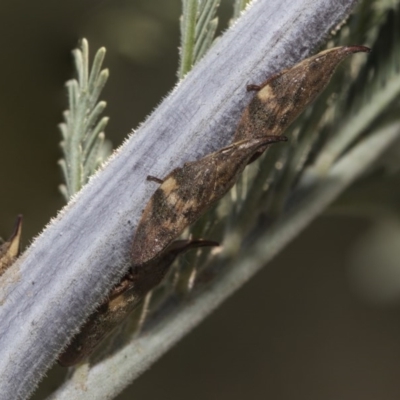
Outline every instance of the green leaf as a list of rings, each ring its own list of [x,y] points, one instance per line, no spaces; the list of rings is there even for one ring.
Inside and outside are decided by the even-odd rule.
[[[105,117],[98,121],[106,106],[105,101],[97,102],[110,74],[107,69],[101,70],[105,54],[105,48],[99,49],[94,58],[93,65],[89,75],[89,48],[87,40],[83,38],[81,48],[73,51],[78,79],[71,80],[66,83],[69,100],[69,110],[64,112],[64,123],[59,125],[63,140],[60,144],[65,158],[59,161],[65,180],[65,185],[60,185],[60,190],[67,201],[85,184],[98,167],[110,153],[110,146],[104,139],[104,130],[109,118]]]
[[[201,58],[211,46],[214,39],[218,21],[215,15],[220,4],[220,0],[183,0],[183,14],[181,18],[181,36],[180,65],[178,71],[178,77],[181,79],[191,70],[194,64],[198,62]]]

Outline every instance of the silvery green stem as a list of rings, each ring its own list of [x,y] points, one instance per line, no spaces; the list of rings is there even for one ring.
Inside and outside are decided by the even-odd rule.
[[[252,95],[245,91],[246,84],[260,82],[267,76],[293,64],[311,54],[333,28],[347,16],[355,4],[355,0],[258,0],[217,43],[149,117],[136,133],[127,140],[104,169],[95,176],[45,229],[21,257],[2,277],[0,283],[0,399],[27,398],[46,371],[56,361],[57,355],[128,267],[130,242],[142,210],[154,190],[154,183],[146,181],[146,175],[165,176],[174,168],[189,160],[194,160],[226,145],[231,139],[242,110]],[[149,348],[148,360],[155,360]],[[103,389],[109,384],[103,382]]]

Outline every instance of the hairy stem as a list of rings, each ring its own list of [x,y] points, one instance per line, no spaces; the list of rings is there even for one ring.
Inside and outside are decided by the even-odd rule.
[[[146,175],[165,176],[174,168],[186,161],[196,159],[220,148],[230,142],[241,112],[251,96],[245,89],[247,82],[257,82],[311,54],[333,28],[346,17],[354,5],[355,0],[258,0],[218,42],[145,122],[140,128],[119,150],[106,167],[95,176],[48,226],[14,265],[1,277],[0,284],[0,399],[26,398],[79,327],[128,268],[130,243],[141,212],[154,190],[154,184],[146,180]],[[147,353],[147,358],[154,361],[157,357]]]

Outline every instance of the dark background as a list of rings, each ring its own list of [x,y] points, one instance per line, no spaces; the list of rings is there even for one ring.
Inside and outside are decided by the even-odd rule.
[[[137,398],[142,400],[173,399],[330,399],[398,399],[400,395],[398,372],[400,365],[399,290],[391,288],[391,295],[385,297],[385,289],[371,294],[357,279],[361,269],[354,266],[366,235],[370,234],[375,224],[360,218],[324,216],[316,221],[262,272],[138,380],[120,399]],[[48,0],[35,2],[10,0],[0,3],[0,44],[2,59],[0,66],[0,236],[8,237],[18,212],[24,215],[23,246],[27,246],[64,204],[57,187],[62,181],[57,161],[61,156],[58,146],[60,135],[57,126],[67,105],[64,83],[73,73],[71,51],[82,37],[88,38],[92,56],[99,46],[107,47],[105,66],[110,69],[110,79],[101,97],[108,102],[106,113],[111,119],[106,133],[116,148],[175,85],[178,59],[180,0],[100,0],[57,2]],[[35,398],[42,398],[54,388],[65,370],[56,366],[42,384]],[[227,0],[222,3],[222,27],[228,21],[231,3]],[[380,266],[372,263],[370,269],[378,270]]]

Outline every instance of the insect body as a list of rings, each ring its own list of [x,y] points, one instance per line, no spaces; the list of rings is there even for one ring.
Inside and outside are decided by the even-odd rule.
[[[176,241],[165,251],[163,255],[155,259],[144,268],[139,266],[130,268],[129,271],[113,289],[105,301],[90,316],[79,332],[58,359],[59,364],[63,366],[71,366],[77,364],[90,355],[99,344],[112,333],[115,328],[136,308],[147,293],[160,283],[168,271],[173,262],[178,255],[192,249],[209,246],[218,246],[217,242],[202,240],[180,240]]]
[[[131,253],[133,265],[143,265],[149,262],[159,254],[163,252],[166,247],[182,233],[185,228],[194,222],[232,187],[254,153],[270,144],[287,140],[287,138],[279,136],[266,136],[258,138],[240,141],[211,154],[197,161],[185,163],[182,167],[176,168],[166,177],[161,185],[152,196],[145,209],[134,236]]]
[[[364,46],[342,46],[323,51],[269,78],[260,85],[249,85],[246,89],[258,91],[243,113],[234,137],[233,142],[268,135],[280,135],[306,107],[310,103],[322,92],[329,82],[337,66],[348,55],[359,52],[367,52],[371,50]],[[266,149],[260,149],[249,162],[254,161]]]

